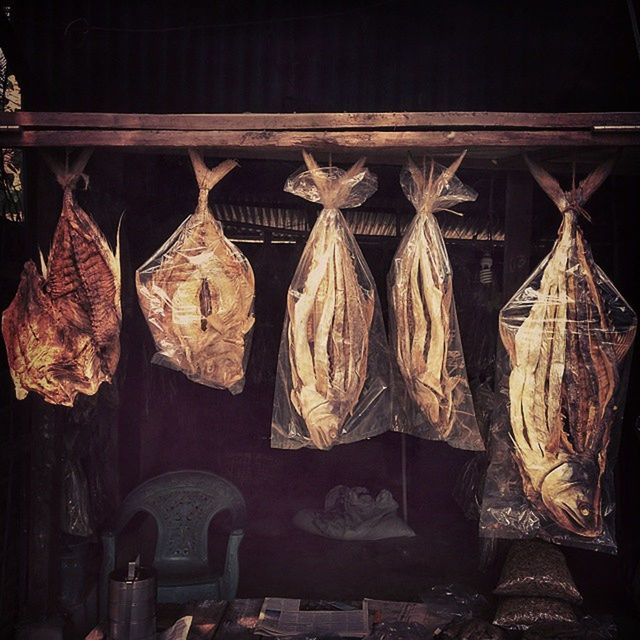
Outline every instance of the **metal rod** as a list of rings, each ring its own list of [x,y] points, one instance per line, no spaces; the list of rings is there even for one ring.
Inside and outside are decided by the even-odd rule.
[[[594,125],[592,128],[592,132],[620,133],[636,132],[640,131],[640,125]]]
[[[408,501],[407,478],[407,458],[406,441],[407,437],[405,433],[401,433],[401,464],[402,486],[402,502],[403,518],[405,522],[408,522]]]

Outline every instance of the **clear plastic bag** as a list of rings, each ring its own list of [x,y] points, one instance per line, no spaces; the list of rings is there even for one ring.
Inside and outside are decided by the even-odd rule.
[[[445,584],[443,585],[434,585],[426,592],[421,597],[422,602],[426,605],[432,614],[441,618],[443,625],[453,620],[460,619],[470,619],[476,617],[481,617],[487,613],[489,608],[487,599],[474,589],[460,584]]]
[[[391,403],[388,397],[389,379],[389,356],[379,299],[371,273],[339,207],[359,207],[377,188],[377,178],[364,168],[364,159],[347,171],[334,167],[320,168],[309,154],[304,153],[307,169],[290,176],[284,190],[314,202],[320,202],[324,205],[312,230],[288,290],[286,312],[279,353],[270,445],[275,448],[294,449],[305,447],[323,449],[372,437],[389,429],[391,421]]]
[[[197,208],[178,228],[156,253],[136,271],[136,286],[140,305],[158,350],[151,362],[182,372],[191,380],[210,387],[227,389],[235,395],[243,390],[254,321],[253,311],[255,292],[254,274],[246,257],[225,236],[221,224],[215,218],[208,205],[209,191],[238,164],[228,159],[212,169],[208,169],[199,153],[189,150],[200,190]]]
[[[504,640],[506,636],[504,631],[500,628],[484,620],[472,619],[473,620],[454,621],[447,625],[444,629],[436,631],[433,637],[438,640]]]
[[[618,636],[618,631],[615,623],[612,617],[608,616],[600,616],[594,617],[586,615],[580,618],[576,623],[554,623],[541,625],[537,625],[523,634],[522,640],[615,640]]]
[[[428,439],[446,441],[454,447],[473,450],[483,450],[484,446],[477,423],[463,355],[452,285],[452,271],[442,234],[434,213],[462,202],[475,200],[478,194],[454,176],[465,154],[462,154],[448,169],[431,162],[430,167],[419,169],[411,159],[400,175],[403,192],[416,208],[416,215],[409,226],[396,252],[388,278],[391,348],[394,355],[395,388],[394,430]]]
[[[608,175],[612,163],[604,163],[570,192],[564,192],[555,180],[537,165],[529,164],[534,177],[564,215],[555,246],[500,312],[499,329],[507,353],[498,376],[499,392],[491,433],[491,462],[485,483],[480,529],[483,536],[522,538],[538,536],[556,542],[614,552],[612,459],[615,454],[626,389],[625,361],[636,333],[636,315],[596,263],[578,225],[578,214],[588,217],[582,206]]]
[[[395,621],[391,622],[383,622],[376,624],[374,629],[364,640],[431,640],[433,636],[432,632],[423,625],[418,622],[412,622]]]

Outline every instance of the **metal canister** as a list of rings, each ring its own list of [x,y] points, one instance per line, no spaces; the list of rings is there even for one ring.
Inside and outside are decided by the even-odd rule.
[[[135,563],[130,563],[126,569],[113,571],[110,575],[109,584],[109,640],[155,640],[156,632],[156,601],[157,591],[156,576],[153,569],[140,567]]]

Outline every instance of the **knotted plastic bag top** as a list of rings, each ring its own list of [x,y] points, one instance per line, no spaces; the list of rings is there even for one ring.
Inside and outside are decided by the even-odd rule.
[[[434,212],[442,210],[449,210],[453,206],[462,202],[475,201],[478,195],[476,191],[462,183],[455,174],[466,154],[464,151],[451,166],[445,167],[432,160],[428,168],[423,162],[423,167],[419,167],[410,159],[401,172],[400,181],[404,194],[414,206],[418,213]]]
[[[346,171],[337,167],[319,167],[312,155],[303,150],[303,156],[307,169],[302,168],[287,179],[284,190],[314,203],[320,202],[325,209],[355,208],[361,206],[377,189],[377,177],[364,167],[365,159],[361,159]]]

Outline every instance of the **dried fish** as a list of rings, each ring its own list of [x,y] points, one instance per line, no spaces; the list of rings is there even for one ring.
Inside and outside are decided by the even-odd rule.
[[[515,459],[521,475],[525,495],[538,512],[564,530],[585,538],[595,538],[602,533],[601,481],[607,462],[607,453],[614,418],[620,407],[616,403],[616,393],[620,380],[620,364],[635,337],[636,315],[597,265],[578,225],[578,215],[588,216],[582,206],[610,173],[612,161],[600,166],[571,191],[564,192],[555,179],[534,163],[529,163],[532,174],[564,216],[555,246],[534,273],[500,312],[500,333],[510,359],[509,392],[511,434]]]
[[[413,420],[402,420],[398,430],[433,439],[445,440],[457,447],[480,450],[484,448],[477,424],[460,339],[453,294],[452,271],[440,228],[433,214],[462,201],[476,200],[477,194],[454,177],[464,157],[464,153],[446,169],[432,162],[429,169],[420,169],[411,159],[401,175],[401,182],[406,195],[415,206],[417,214],[406,232],[394,258],[388,280],[390,311],[391,341],[404,386],[411,400],[418,407],[427,423],[424,427]]]
[[[208,206],[209,191],[238,164],[230,159],[211,169],[207,168],[200,153],[189,150],[200,190],[196,211],[185,220],[159,250],[136,271],[136,284],[139,301],[158,350],[151,361],[183,372],[190,380],[212,387],[227,389],[235,394],[242,391],[250,345],[251,331],[254,324],[253,305],[255,293],[254,275],[248,260],[225,236],[221,225],[214,217]]]
[[[288,292],[287,309],[278,376],[283,388],[275,394],[272,446],[310,446],[321,449],[328,449],[345,436],[346,424],[359,402],[369,375],[370,334],[375,312],[380,313],[373,279],[338,206],[359,206],[375,189],[375,179],[364,168],[364,158],[346,172],[334,167],[320,168],[310,154],[304,153],[307,171],[290,178],[285,189],[324,205],[311,233]],[[374,392],[367,395],[371,404],[387,385],[379,380]],[[376,336],[382,331],[380,317],[376,323]],[[280,403],[278,393],[289,396]],[[363,431],[358,439],[373,434]],[[296,415],[282,408],[291,406]]]
[[[27,396],[28,391],[35,391],[49,403],[72,406],[78,393],[93,395],[103,381],[111,382],[119,360],[121,315],[119,251],[112,252],[104,236],[93,220],[75,201],[73,190],[82,173],[90,154],[88,149],[80,155],[70,170],[66,170],[52,159],[48,160],[64,190],[61,216],[55,231],[47,262],[41,257],[42,275],[31,260],[25,264],[16,296],[2,316],[2,327],[12,376],[19,400]]]

